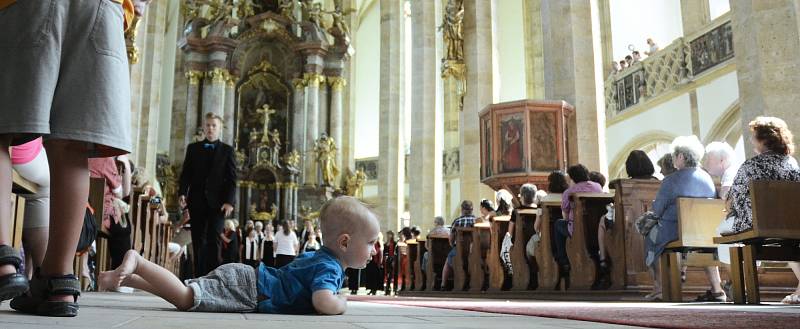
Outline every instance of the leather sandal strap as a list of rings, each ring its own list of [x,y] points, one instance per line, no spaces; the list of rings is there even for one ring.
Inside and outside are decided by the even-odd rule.
[[[0,265],[6,265],[10,264],[18,268],[20,267],[22,260],[20,256],[19,251],[7,245],[0,245]]]
[[[72,295],[76,301],[79,295],[80,297],[80,283],[78,279],[73,275],[67,275],[69,276],[50,278],[47,279],[48,287],[48,295]]]

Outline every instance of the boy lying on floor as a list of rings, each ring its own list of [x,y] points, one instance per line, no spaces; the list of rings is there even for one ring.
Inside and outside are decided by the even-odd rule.
[[[380,230],[376,216],[364,205],[353,197],[338,197],[324,204],[319,214],[324,247],[314,253],[306,253],[280,269],[271,268],[262,264],[255,270],[249,265],[233,263],[220,266],[206,276],[182,282],[171,272],[143,258],[134,250],[128,251],[118,269],[101,273],[98,281],[100,290],[113,290],[121,285],[143,290],[161,297],[182,311],[213,312],[251,312],[293,314],[343,314],[346,309],[346,297],[338,294],[346,268],[364,268],[375,252],[374,246]]]

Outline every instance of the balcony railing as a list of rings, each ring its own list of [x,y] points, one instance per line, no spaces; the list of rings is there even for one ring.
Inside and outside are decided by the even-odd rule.
[[[621,72],[609,76],[605,82],[606,113],[611,117],[645,101],[656,97],[668,91],[692,81],[695,77],[733,58],[734,54],[732,30],[730,19],[726,16],[713,22],[697,36],[684,37],[677,39],[673,43],[642,61],[636,63]]]

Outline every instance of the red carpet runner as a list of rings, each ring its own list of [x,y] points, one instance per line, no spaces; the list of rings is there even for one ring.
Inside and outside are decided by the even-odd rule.
[[[745,311],[725,310],[729,305],[720,305],[712,309],[699,304],[692,304],[682,307],[671,306],[657,307],[658,304],[643,304],[642,308],[629,303],[622,306],[616,303],[592,303],[499,301],[487,300],[471,300],[424,298],[400,298],[355,296],[349,296],[347,300],[396,305],[436,308],[544,317],[658,328],[692,329],[697,328],[722,328],[741,329],[746,328],[795,329],[800,328],[800,312],[786,313],[763,311]],[[783,306],[773,306],[778,308]]]

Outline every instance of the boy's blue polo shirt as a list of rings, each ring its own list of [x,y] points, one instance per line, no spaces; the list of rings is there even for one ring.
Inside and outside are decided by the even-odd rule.
[[[337,259],[328,248],[322,247],[319,251],[303,253],[289,264],[279,269],[265,266],[263,263],[259,266],[257,283],[258,293],[266,297],[266,299],[258,303],[258,312],[263,313],[298,314],[310,314],[317,313],[312,303],[312,295],[315,290],[329,290],[337,294],[344,280],[344,272]]]

